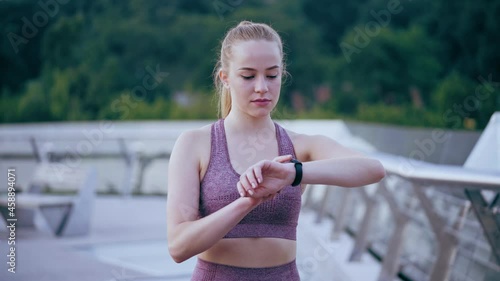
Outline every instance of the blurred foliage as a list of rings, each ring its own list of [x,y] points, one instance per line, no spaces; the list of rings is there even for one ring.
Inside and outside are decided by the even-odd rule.
[[[476,0],[438,1],[361,0],[343,1],[269,0],[245,1],[209,0],[147,0],[81,0],[67,1],[45,0],[2,1],[0,8],[0,25],[4,39],[0,41],[1,123],[109,119],[216,119],[216,106],[211,76],[223,36],[228,29],[242,20],[269,23],[280,33],[285,45],[287,69],[291,76],[283,85],[281,101],[274,115],[280,118],[340,118],[405,125],[479,129],[484,128],[493,112],[500,110],[500,52],[496,49],[500,44],[499,29],[500,1]]]

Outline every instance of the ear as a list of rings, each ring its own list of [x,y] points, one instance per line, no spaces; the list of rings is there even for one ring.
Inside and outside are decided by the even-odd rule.
[[[228,73],[222,69],[220,69],[219,72],[219,77],[221,81],[222,81],[225,88],[229,88],[229,80]]]

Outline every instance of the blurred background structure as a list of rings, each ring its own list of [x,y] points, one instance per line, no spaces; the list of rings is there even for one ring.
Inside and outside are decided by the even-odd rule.
[[[193,259],[179,266],[170,259],[166,246],[165,206],[168,161],[173,144],[181,132],[208,124],[217,119],[212,77],[220,42],[227,30],[242,20],[268,23],[280,33],[285,45],[288,76],[282,87],[281,98],[273,118],[286,128],[304,133],[323,134],[382,160],[389,176],[379,185],[349,190],[336,187],[314,186],[304,195],[299,232],[298,266],[303,280],[444,280],[485,281],[500,280],[500,55],[500,1],[360,0],[311,1],[147,0],[86,0],[0,0],[0,113],[0,195],[7,195],[8,169],[15,168],[17,196],[34,196],[27,209],[16,227],[17,274],[8,273],[8,237],[13,233],[0,223],[0,265],[0,280],[137,280],[189,280]],[[79,170],[97,170],[96,177],[74,183],[62,179]],[[318,255],[318,249],[326,250],[328,255]],[[70,235],[75,228],[80,235]]]
[[[275,1],[271,0],[251,1],[200,0],[148,1],[19,0],[2,2],[0,6],[0,26],[3,33],[0,48],[1,123],[55,121],[163,119],[208,119],[216,117],[213,108],[208,106],[213,96],[211,75],[217,56],[219,44],[228,28],[244,19],[271,24],[282,36],[286,47],[288,70],[292,75],[284,85],[279,111],[288,118],[336,118],[404,125],[475,129],[483,129],[494,111],[500,107],[498,92],[492,89],[498,86],[500,74],[499,2],[482,0],[432,1],[380,0],[330,1]]]

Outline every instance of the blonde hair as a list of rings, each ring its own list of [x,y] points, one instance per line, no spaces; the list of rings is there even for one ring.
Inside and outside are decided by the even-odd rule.
[[[267,24],[255,23],[248,21],[243,21],[228,31],[221,45],[221,49],[219,59],[215,67],[213,75],[214,77],[214,82],[219,101],[219,107],[218,112],[219,118],[226,118],[231,109],[231,96],[230,89],[224,87],[223,82],[219,76],[219,72],[224,69],[225,70],[229,70],[229,62],[232,54],[231,49],[237,42],[255,40],[264,40],[277,43],[282,60],[282,75],[286,74],[285,67],[283,49],[283,45],[280,37],[276,31]]]

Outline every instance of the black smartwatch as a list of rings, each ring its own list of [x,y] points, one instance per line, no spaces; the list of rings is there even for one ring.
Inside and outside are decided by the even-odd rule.
[[[296,186],[300,185],[302,178],[302,163],[299,161],[295,159],[292,159],[290,162],[294,163],[294,165],[296,173],[295,178],[291,185],[294,186]]]

